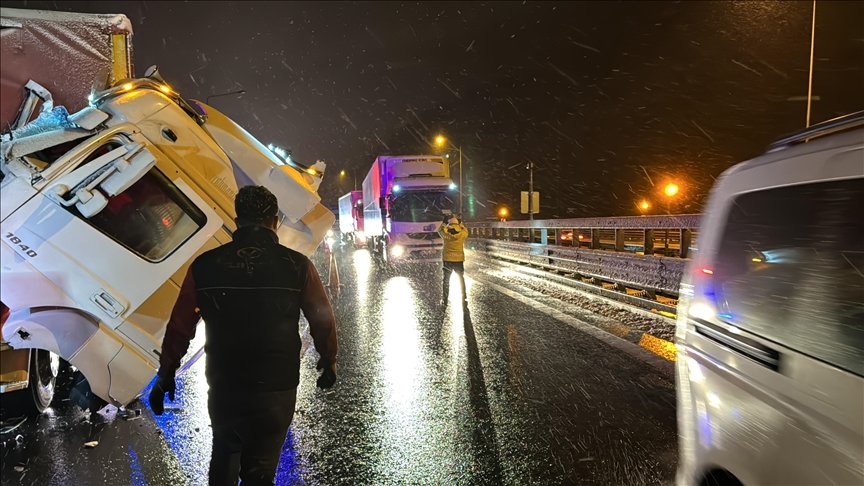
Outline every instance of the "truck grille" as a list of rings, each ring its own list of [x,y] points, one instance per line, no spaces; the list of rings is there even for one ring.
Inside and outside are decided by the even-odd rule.
[[[434,240],[439,239],[439,235],[434,232],[423,232],[419,233],[407,233],[408,238],[418,240]]]

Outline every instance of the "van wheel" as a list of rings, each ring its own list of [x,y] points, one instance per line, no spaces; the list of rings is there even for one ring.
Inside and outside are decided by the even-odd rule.
[[[741,482],[732,474],[725,470],[716,469],[708,472],[700,483],[700,486],[743,486]]]

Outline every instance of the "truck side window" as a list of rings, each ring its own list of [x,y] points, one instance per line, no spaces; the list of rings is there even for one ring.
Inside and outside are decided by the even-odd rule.
[[[157,262],[164,260],[206,223],[206,216],[166,177],[155,166],[124,192],[109,198],[107,207],[93,217],[82,219],[125,247],[148,261]],[[81,218],[80,213],[72,206],[70,210]],[[107,147],[108,151],[115,147]]]
[[[720,246],[714,275],[719,316],[730,323],[834,366],[864,377],[864,220],[861,216],[864,205],[864,178],[789,186],[740,195],[733,203]]]

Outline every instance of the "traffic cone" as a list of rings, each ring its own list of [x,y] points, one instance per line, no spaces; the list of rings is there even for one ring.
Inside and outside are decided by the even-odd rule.
[[[337,293],[341,285],[339,280],[338,269],[336,260],[335,255],[331,250],[329,253],[329,272],[327,288],[334,289]]]

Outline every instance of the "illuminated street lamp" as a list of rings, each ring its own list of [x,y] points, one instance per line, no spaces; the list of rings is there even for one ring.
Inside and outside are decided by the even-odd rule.
[[[459,212],[460,217],[463,213],[463,181],[462,158],[462,151],[461,146],[454,146],[451,142],[450,146],[456,148],[459,153]],[[439,148],[445,148],[448,143],[447,138],[440,134],[434,138],[434,145]]]
[[[666,204],[667,214],[671,214],[671,208],[673,200],[680,192],[680,188],[677,184],[669,182],[663,187],[663,192],[666,197]]]
[[[679,191],[679,187],[677,184],[673,183],[668,183],[664,188],[664,194],[669,197],[671,198],[677,195]]]
[[[506,219],[509,215],[509,211],[506,207],[502,207],[498,210],[498,214],[502,222],[506,221]]]
[[[643,199],[637,205],[641,212],[645,213],[646,212],[651,208],[651,206],[650,202],[644,199]]]
[[[349,175],[349,171],[346,171],[345,169],[341,169],[339,173],[340,180],[341,180],[343,179]],[[357,184],[356,177],[354,177],[353,191],[357,189]]]

